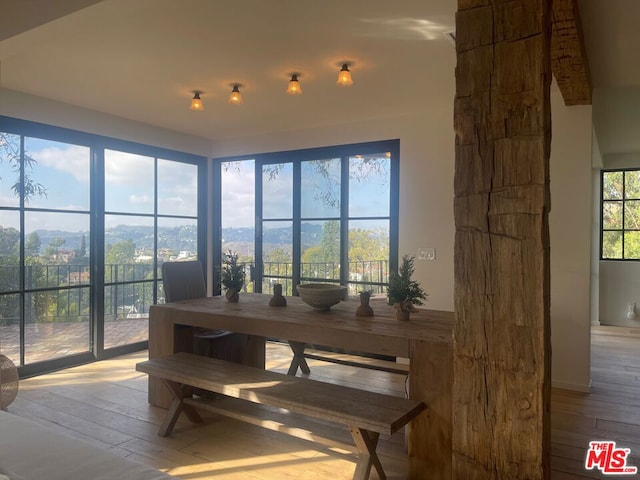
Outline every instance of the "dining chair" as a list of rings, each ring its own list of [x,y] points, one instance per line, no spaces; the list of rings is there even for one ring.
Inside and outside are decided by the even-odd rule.
[[[162,274],[165,299],[165,303],[206,297],[206,285],[201,261],[176,261],[162,263]],[[245,335],[235,333],[230,331],[199,328],[194,328],[193,335],[193,349],[195,353],[223,360],[240,362],[242,358],[242,346]]]

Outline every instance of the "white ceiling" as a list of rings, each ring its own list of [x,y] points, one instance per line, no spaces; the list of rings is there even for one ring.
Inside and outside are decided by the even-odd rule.
[[[435,92],[430,86],[454,81],[455,49],[442,33],[454,29],[455,2],[444,0],[373,1],[369,0],[235,0],[105,0],[1,42],[2,83],[4,87],[212,139],[289,130],[420,110]],[[335,85],[340,63],[352,60],[353,87],[346,88]],[[284,93],[291,72],[298,72],[304,95],[294,97]],[[232,83],[240,82],[245,104],[239,107],[227,103]],[[205,112],[193,112],[188,109],[193,90],[202,90]]]
[[[454,89],[455,49],[442,33],[453,30],[457,0],[235,0],[17,0],[0,0],[0,86],[7,88],[210,139],[270,133],[419,111]],[[597,102],[608,103],[608,91],[640,92],[640,27],[640,0],[579,0]],[[616,108],[600,108],[595,104],[596,123],[601,148],[606,152],[640,150],[640,140],[615,138],[614,134],[633,126],[629,119],[640,115],[624,115],[624,125],[616,126]],[[346,89],[335,84],[340,62],[351,61],[354,86]],[[285,93],[289,73],[299,72],[304,95],[294,97]],[[243,106],[228,105],[227,99],[233,83],[242,83]],[[204,112],[191,112],[188,107],[193,90],[203,90]]]

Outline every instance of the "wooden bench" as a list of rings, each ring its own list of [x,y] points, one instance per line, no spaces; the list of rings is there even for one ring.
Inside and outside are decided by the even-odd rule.
[[[137,370],[159,378],[171,391],[172,403],[159,431],[160,436],[170,435],[181,412],[185,413],[192,422],[202,421],[195,408],[207,409],[212,402],[206,398],[192,398],[191,388],[198,388],[238,399],[285,409],[293,413],[348,426],[358,451],[358,460],[353,478],[363,480],[369,478],[371,467],[375,467],[381,480],[386,478],[376,451],[379,435],[395,433],[426,408],[423,402],[349,387],[321,382],[186,353],[178,353],[170,356],[141,362],[136,365]]]

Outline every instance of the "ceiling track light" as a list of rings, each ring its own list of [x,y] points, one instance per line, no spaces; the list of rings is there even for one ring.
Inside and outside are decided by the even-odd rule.
[[[337,85],[342,86],[349,86],[353,85],[353,81],[349,69],[349,63],[343,63],[339,72],[337,81]]]
[[[288,84],[287,91],[288,95],[299,95],[303,92],[302,91],[298,77],[299,74],[291,74],[291,79]]]
[[[243,99],[239,91],[240,84],[233,84],[233,88],[230,94],[229,98],[228,103],[232,104],[239,105],[243,103]]]
[[[200,111],[204,110],[203,103],[200,97],[200,94],[204,92],[200,91],[197,90],[193,92],[194,94],[190,105],[190,109],[196,111]]]

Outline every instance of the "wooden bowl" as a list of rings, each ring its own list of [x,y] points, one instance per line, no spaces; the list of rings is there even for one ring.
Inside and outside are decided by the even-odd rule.
[[[304,284],[301,284],[296,287],[302,301],[309,305],[314,309],[320,311],[327,311],[331,309],[329,308],[343,300],[347,291],[347,287],[333,284],[319,283],[308,283]]]

